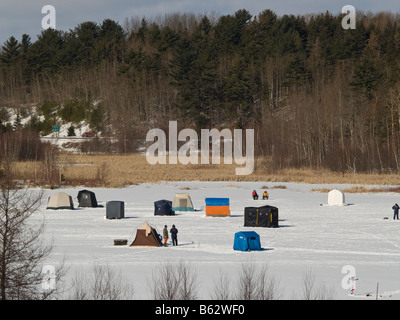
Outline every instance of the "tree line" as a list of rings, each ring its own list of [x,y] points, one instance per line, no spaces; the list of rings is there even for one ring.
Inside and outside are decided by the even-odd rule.
[[[106,18],[101,24],[87,21],[68,31],[49,29],[42,31],[35,42],[25,33],[20,40],[12,36],[2,45],[0,56],[0,98],[3,105],[15,108],[35,104],[42,110],[51,105],[57,109],[58,114],[75,119],[80,116],[90,121],[94,129],[120,141],[119,152],[132,152],[136,147],[136,139],[145,138],[147,130],[156,127],[167,130],[169,120],[178,120],[178,126],[199,130],[203,128],[255,128],[257,154],[266,157],[265,170],[273,170],[290,167],[324,168],[341,172],[398,172],[400,168],[399,138],[400,134],[400,15],[389,13],[357,13],[356,29],[343,30],[341,23],[344,15],[334,15],[328,12],[308,15],[287,15],[279,16],[269,9],[253,16],[243,8],[230,15],[200,15],[177,13],[155,18],[127,18],[123,24]],[[44,127],[43,120],[41,125],[32,126],[39,133]]]

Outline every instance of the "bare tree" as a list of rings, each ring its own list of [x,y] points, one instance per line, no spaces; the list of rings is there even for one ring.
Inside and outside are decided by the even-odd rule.
[[[52,250],[52,245],[45,245],[41,237],[45,227],[44,221],[37,223],[31,221],[31,217],[39,208],[42,196],[42,192],[25,188],[17,182],[13,180],[12,173],[12,162],[3,159],[0,181],[0,299],[5,300],[47,299],[56,297],[58,293],[61,278],[64,274],[63,263],[56,271],[55,267],[49,275],[52,281],[46,280],[46,276],[42,274],[43,264]],[[48,281],[46,286],[42,285]]]
[[[152,279],[150,282],[150,288],[153,300],[193,300],[197,299],[197,277],[192,267],[188,264],[181,262],[177,265],[169,262],[158,268],[156,274],[153,273]]]
[[[73,278],[72,283],[71,294],[69,295],[69,299],[76,300],[128,300],[133,298],[134,294],[133,286],[128,283],[123,277],[121,273],[117,271],[108,265],[94,264],[92,271],[89,275],[84,275],[81,273],[76,273],[75,278]]]
[[[220,269],[219,274],[217,280],[214,280],[213,293],[212,291],[211,298],[214,300],[228,300],[231,298],[230,293],[231,293],[230,286],[230,276],[222,271]]]
[[[268,266],[266,265],[262,265],[261,268],[258,273],[258,282],[256,295],[256,299],[261,300],[276,300],[280,298],[281,296],[281,291],[279,287],[279,282],[275,278],[270,276],[268,270]]]
[[[312,271],[306,271],[306,272],[303,278],[303,299],[306,300],[332,300],[334,297],[334,292],[333,288],[329,288],[324,284],[322,284],[317,287],[316,288],[315,281],[315,276]]]
[[[238,278],[236,295],[237,299],[244,300],[267,300],[278,299],[280,296],[280,291],[278,287],[278,282],[274,278],[270,278],[268,274],[268,266],[263,264],[259,270],[256,269],[255,264],[251,262],[249,263],[243,263],[241,271]]]
[[[152,281],[150,283],[150,287],[153,300],[177,300],[178,294],[179,280],[172,264],[168,263],[158,268],[156,274],[153,273],[152,277]]]
[[[237,284],[237,299],[242,300],[254,300],[257,290],[257,281],[255,271],[255,267],[253,263],[242,263],[242,268],[241,268]]]
[[[197,299],[197,277],[192,266],[189,264],[180,263],[177,268],[179,285],[179,300],[193,300]]]

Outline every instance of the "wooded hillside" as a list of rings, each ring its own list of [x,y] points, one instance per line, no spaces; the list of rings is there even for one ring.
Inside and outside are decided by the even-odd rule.
[[[46,117],[30,122],[29,127],[38,132],[49,131],[55,113],[71,121],[87,120],[94,130],[101,131],[104,136],[114,136],[121,141],[120,152],[133,152],[137,138],[144,139],[148,130],[157,127],[167,130],[169,120],[178,120],[179,128],[255,128],[257,154],[270,157],[270,169],[293,167],[324,168],[340,172],[400,172],[400,15],[387,13],[371,14],[357,13],[356,29],[344,30],[341,25],[342,15],[335,16],[329,13],[304,16],[287,15],[279,17],[268,9],[254,17],[243,8],[232,15],[216,16],[179,13],[153,19],[128,19],[122,24],[108,19],[99,24],[92,22],[83,22],[70,31],[47,29],[33,42],[26,33],[20,40],[11,36],[2,46],[0,57],[0,107],[20,108],[32,104],[37,105],[39,114]],[[1,112],[2,122],[8,116]],[[16,129],[3,127],[3,131]]]

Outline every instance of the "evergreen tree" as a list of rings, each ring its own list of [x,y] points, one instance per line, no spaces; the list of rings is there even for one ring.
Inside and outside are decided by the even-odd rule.
[[[66,63],[63,59],[64,37],[63,32],[49,28],[41,32],[38,39],[30,48],[28,52],[27,61],[27,77],[34,75],[40,74],[45,72],[54,73],[60,72],[60,68]]]
[[[225,103],[229,112],[228,115],[231,119],[235,119],[236,125],[242,129],[253,114],[254,101],[253,100],[253,89],[251,86],[251,76],[249,72],[249,66],[243,58],[240,58],[232,67],[225,82],[224,91],[225,99]]]
[[[4,44],[2,47],[2,51],[0,56],[1,62],[7,66],[11,66],[16,60],[20,54],[21,52],[21,45],[16,39],[14,36],[11,36]]]
[[[243,41],[242,37],[244,33],[250,22],[251,14],[247,11],[243,9],[236,12],[233,16],[229,15],[221,17],[218,22],[214,29],[215,31],[215,42],[221,52],[233,53],[239,44]]]
[[[30,36],[28,34],[24,34],[22,35],[21,46],[21,53],[23,54],[27,54],[28,51],[32,45]]]
[[[178,33],[174,31],[169,27],[167,26],[160,31],[158,42],[156,46],[159,52],[161,53],[165,53],[168,49],[173,48],[180,37]]]
[[[94,22],[88,21],[80,24],[73,30],[70,32],[66,42],[65,49],[65,61],[69,60],[68,64],[73,65],[85,65],[90,66],[94,64],[96,56],[95,55],[95,48],[100,36],[100,27]]]
[[[382,78],[382,73],[377,70],[373,61],[364,57],[361,61],[356,64],[354,71],[353,78],[350,84],[360,92],[368,99],[372,99],[378,87],[379,83]]]
[[[276,14],[270,10],[266,10],[261,13],[258,16],[250,25],[249,29],[249,33],[252,38],[248,45],[248,51],[257,61],[263,62],[266,57],[274,55],[276,51],[276,47],[277,19],[278,19]]]
[[[312,75],[311,71],[306,67],[305,61],[298,56],[296,56],[290,63],[286,69],[286,80],[285,84],[289,86],[302,86],[306,87],[306,85],[310,82]]]
[[[67,136],[76,136],[75,132],[75,128],[72,124],[68,129],[67,132]]]
[[[194,70],[194,65],[197,55],[191,43],[188,38],[182,38],[177,44],[173,53],[173,57],[169,65],[170,70],[170,74],[172,78],[172,84],[178,89],[177,103],[178,107],[182,110],[184,115],[193,116],[193,112],[195,109],[195,104],[193,90],[195,90],[194,79],[196,76]]]
[[[121,62],[125,51],[125,33],[122,27],[116,22],[110,19],[105,19],[102,23],[100,27],[99,34],[99,38],[95,46],[98,62],[104,59],[110,62]]]

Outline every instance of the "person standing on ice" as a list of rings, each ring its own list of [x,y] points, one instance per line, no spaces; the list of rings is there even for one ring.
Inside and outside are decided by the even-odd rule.
[[[258,195],[256,191],[257,190],[253,190],[252,194],[253,200],[258,200]]]
[[[399,220],[399,208],[400,208],[398,204],[397,203],[391,208],[394,210],[394,214],[393,219],[395,219]]]
[[[177,246],[178,244],[177,236],[178,230],[175,226],[174,224],[170,230],[173,246]]]
[[[166,224],[163,230],[163,236],[164,244],[165,248],[167,246],[168,236],[168,231],[167,226]]]

